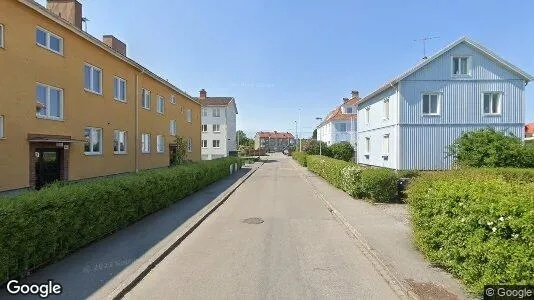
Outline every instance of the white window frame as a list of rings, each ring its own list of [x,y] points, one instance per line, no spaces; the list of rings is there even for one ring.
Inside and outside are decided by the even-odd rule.
[[[165,106],[164,108],[165,102],[165,98],[163,96],[159,95],[157,97],[157,113],[162,114],[164,114],[165,110]]]
[[[192,151],[193,146],[192,143],[192,139],[190,136],[188,139],[187,150],[187,152],[191,153]]]
[[[174,94],[170,96],[170,103],[172,104],[176,104],[176,97]]]
[[[344,133],[349,131],[349,126],[348,128],[347,123],[343,122],[342,123],[339,123],[335,124],[339,126],[334,126],[335,131]],[[342,130],[342,126],[346,127],[344,129],[346,130]]]
[[[212,140],[212,144],[213,148],[217,149],[221,148],[220,143],[221,145],[220,140]],[[215,145],[216,143],[216,141],[218,145],[217,146]]]
[[[120,77],[116,76],[115,75],[113,80],[114,84],[114,100],[115,100],[122,102],[127,102],[127,84],[126,80]],[[121,90],[121,84],[125,85],[124,86],[124,91]]]
[[[156,138],[156,152],[159,153],[164,153],[165,151],[165,139],[163,135],[157,135]]]
[[[144,109],[149,110],[150,110],[151,102],[151,91],[143,88],[142,91],[141,107]]]
[[[4,130],[4,116],[2,115],[0,115],[0,140],[5,139]]]
[[[148,133],[142,133],[141,136],[141,152],[144,153],[150,153],[151,135]]]
[[[382,149],[383,155],[381,156],[385,157],[389,156],[390,150],[390,136],[389,134],[385,134],[384,136],[383,134],[383,140]]]
[[[87,155],[102,155],[103,153],[103,130],[102,128],[92,127],[85,127],[84,130],[84,137],[85,135],[85,130],[89,129],[90,131],[90,136],[89,145],[90,151],[85,151],[85,148],[84,150],[84,154]],[[100,148],[99,146],[99,151],[93,151],[94,145],[95,144],[92,144],[93,139],[93,135],[99,131],[100,133],[100,138],[98,144],[99,142]],[[85,147],[85,141],[84,143],[84,149]]]
[[[36,84],[36,89],[38,85],[39,86],[46,88],[46,93],[45,106],[47,109],[47,115],[42,115],[37,112],[36,113],[36,117],[42,119],[46,119],[59,121],[63,121],[64,117],[64,93],[63,89],[49,85],[38,82]],[[60,99],[59,108],[60,116],[58,117],[54,116],[50,116],[50,109],[48,109],[50,106],[50,99],[51,91],[52,89],[60,91]],[[36,103],[39,102],[36,94],[35,97]]]
[[[208,132],[208,125],[207,124],[203,124],[201,127],[201,132]]]
[[[188,123],[192,123],[192,111],[191,109],[187,109],[186,119]]]
[[[214,133],[219,133],[221,132],[220,128],[220,124],[213,124],[212,127]]]
[[[207,118],[208,114],[208,109],[204,108],[203,111],[203,116],[206,116]]]
[[[390,102],[389,98],[385,98],[383,102],[383,120],[389,120],[390,116]]]
[[[117,150],[114,149],[114,154],[123,155],[123,154],[127,154],[128,147],[127,144],[128,139],[127,136],[127,132],[122,130],[114,130],[113,139],[113,145],[115,148],[115,141],[117,144]],[[121,137],[124,144],[124,150],[120,150],[120,146],[119,146],[121,141]]]
[[[421,94],[421,111],[423,116],[440,116],[441,114],[441,93],[435,92],[426,92]],[[436,113],[432,113],[431,110],[431,102],[432,96],[436,96],[437,102],[437,104]],[[427,113],[424,112],[424,96],[429,96],[429,112]]]
[[[177,126],[176,120],[170,120],[169,131],[171,136],[176,136]]]
[[[54,53],[61,55],[63,55],[64,51],[64,41],[62,37],[47,30],[37,25],[35,33],[36,45],[37,45]],[[53,50],[50,46],[50,38],[53,37],[57,38],[60,42],[60,51]],[[37,30],[39,30],[45,33],[46,37],[45,45],[40,44],[37,39]]]
[[[371,148],[371,138],[369,137],[365,137],[365,151],[364,155],[367,156],[371,155],[370,154]]]
[[[370,107],[367,107],[365,110],[365,124],[368,125],[370,124]]]
[[[482,111],[484,116],[500,116],[502,113],[502,103],[503,93],[501,92],[496,91],[492,91],[490,92],[483,92],[482,95]],[[493,98],[494,94],[499,96],[498,101],[498,111],[496,112],[486,112],[485,109],[485,98],[486,94],[491,96],[490,101],[490,111],[493,107]]]
[[[221,115],[221,113],[220,108],[213,108],[212,111],[212,117],[220,117]]]
[[[202,148],[206,149],[207,147],[208,149],[208,140],[202,140],[201,142]]]
[[[99,95],[103,95],[103,73],[102,69],[99,68],[88,63],[84,63],[84,67],[83,71],[84,77],[84,89],[85,91]],[[94,88],[94,72],[98,70],[100,72],[100,76],[99,81],[100,91],[96,91]],[[86,66],[90,68],[90,88],[85,87],[85,70]]]
[[[0,23],[0,48],[6,49],[5,48],[5,40],[4,25]]]
[[[470,77],[472,73],[471,68],[471,56],[461,55],[457,55],[459,56],[452,56],[451,59],[451,76],[454,77]],[[460,74],[455,74],[454,71],[454,61],[455,59],[459,59],[459,63],[458,68],[459,66],[459,70],[461,73],[461,59],[462,59],[465,58],[466,60],[466,69],[467,73],[466,74],[458,73]]]

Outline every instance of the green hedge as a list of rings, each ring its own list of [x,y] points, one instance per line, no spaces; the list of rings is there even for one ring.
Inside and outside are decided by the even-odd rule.
[[[485,284],[534,284],[534,170],[504,169],[469,169],[455,171],[423,174],[410,185],[408,191],[408,201],[412,218],[416,242],[418,246],[431,262],[448,270],[463,280],[472,292],[480,292]]]
[[[0,198],[0,273],[0,283],[22,275],[25,271],[59,259],[71,252],[128,225],[185,197],[218,180],[228,176],[230,166],[236,163],[240,164],[240,159],[231,157],[163,169],[144,171],[138,174],[130,174],[76,183],[54,184],[42,190],[9,197]]]
[[[323,178],[336,187],[342,189],[344,188],[343,181],[342,170],[353,165],[352,163],[347,162],[323,156],[309,155],[307,158],[307,166],[309,170],[317,174]]]
[[[305,167],[307,166],[307,158],[308,154],[304,152],[296,151],[292,153],[292,157],[301,165]]]

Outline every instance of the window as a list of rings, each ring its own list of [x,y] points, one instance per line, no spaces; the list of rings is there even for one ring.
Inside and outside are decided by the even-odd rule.
[[[208,146],[208,142],[209,141],[205,140],[200,141],[202,142],[202,148],[207,148]]]
[[[176,104],[176,96],[175,95],[171,95],[170,99],[170,103],[172,104]]]
[[[170,126],[169,131],[171,136],[175,136],[176,134],[176,120],[170,120]]]
[[[158,95],[157,108],[157,112],[161,114],[165,113],[164,112],[164,107],[165,99],[161,96]]]
[[[119,77],[114,77],[114,99],[119,101],[126,102],[126,81],[123,79]]]
[[[365,139],[366,139],[365,147],[365,151],[364,155],[369,155],[371,149],[369,148],[371,148],[370,137],[366,137]]]
[[[188,143],[187,147],[188,145],[187,150],[188,152],[192,152],[192,147],[193,149],[192,142],[192,138],[188,138]]]
[[[0,48],[4,48],[5,47],[4,44],[4,25],[2,24],[0,24]]]
[[[192,111],[191,109],[187,109],[187,113],[186,118],[187,122],[191,123],[192,121]]]
[[[452,60],[452,64],[453,76],[469,75],[470,71],[470,66],[469,68],[470,62],[470,58],[468,57],[453,57]]]
[[[208,116],[208,110],[207,109],[203,109],[203,116]]]
[[[501,93],[484,93],[483,99],[484,114],[493,115],[499,115],[501,112]]]
[[[4,134],[4,116],[0,115],[0,139],[3,139],[5,137]]]
[[[440,114],[439,103],[439,95],[437,94],[423,94],[423,115],[438,115]]]
[[[141,147],[142,153],[150,153],[150,134],[142,134],[141,137]]]
[[[92,92],[98,94],[102,94],[102,70],[98,68],[88,64],[85,64],[84,69],[84,87],[86,91]]]
[[[100,128],[87,127],[86,129],[85,127],[85,140],[84,151],[86,155],[97,155],[102,154],[102,129]]]
[[[213,132],[217,132],[216,133],[220,132],[220,125],[218,124],[213,124]]]
[[[62,55],[63,53],[63,39],[60,37],[44,29],[38,27],[36,30],[36,42],[38,45],[51,51]]]
[[[387,134],[383,136],[383,140],[382,151],[384,156],[387,156],[389,153],[389,134]]]
[[[390,116],[390,111],[389,98],[386,98],[383,103],[384,114],[383,118],[386,120],[388,120]]]
[[[346,107],[345,109],[345,113],[348,114],[352,114],[353,112],[353,108],[351,107]]]
[[[215,117],[220,117],[220,108],[213,108],[212,112],[212,116]]]
[[[214,148],[220,148],[220,140],[214,140],[212,141],[213,147]]]
[[[115,130],[114,133],[114,153],[117,154],[126,154],[127,148],[127,138],[126,133],[125,131]]]
[[[370,120],[370,107],[367,107],[365,113],[365,124],[369,124]]]
[[[164,136],[162,135],[157,135],[157,140],[156,138],[157,144],[156,151],[159,153],[163,153],[164,151],[165,144],[164,140]]]
[[[144,89],[142,91],[142,108],[150,110],[151,94],[150,90]]]
[[[335,127],[336,131],[341,132],[346,132],[347,130],[347,124],[345,123],[338,123],[334,125],[336,126]]]
[[[62,120],[63,118],[63,90],[58,88],[38,83],[37,82],[36,91],[37,110],[36,114],[38,117],[51,119]]]
[[[208,130],[208,125],[204,124],[203,126],[202,124],[202,132],[207,132]]]

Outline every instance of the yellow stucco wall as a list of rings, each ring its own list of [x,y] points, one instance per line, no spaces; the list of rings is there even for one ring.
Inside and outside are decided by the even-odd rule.
[[[118,58],[30,8],[17,1],[0,1],[0,22],[4,27],[5,36],[4,49],[0,48],[0,115],[4,116],[4,139],[0,139],[0,191],[29,187],[30,167],[28,134],[65,135],[77,140],[84,140],[84,128],[89,127],[103,128],[103,155],[85,156],[82,142],[71,143],[69,153],[68,180],[73,180],[136,171],[135,145],[138,145],[139,169],[145,169],[169,166],[169,153],[168,144],[174,140],[169,131],[169,122],[173,119],[177,121],[177,131],[180,136],[192,137],[194,150],[188,157],[195,161],[200,160],[200,105],[145,74],[140,74],[140,70]],[[37,82],[63,89],[64,103],[64,117],[63,122],[36,118],[36,86]],[[103,95],[97,95],[84,90],[84,62],[103,69]],[[63,38],[64,54],[59,55],[37,45],[35,39],[37,25]],[[113,153],[113,131],[117,129],[127,131],[128,154],[118,155]],[[142,133],[151,133],[151,154],[141,154],[140,141],[136,144],[135,133],[136,103],[139,114],[139,138]],[[127,104],[113,99],[113,79],[115,75],[127,80]],[[136,75],[139,83],[139,102],[141,87],[152,91],[151,111],[143,109],[136,102]],[[156,153],[156,137],[159,133],[165,136],[165,154]],[[163,115],[156,112],[157,94],[165,97],[165,111]],[[186,109],[192,109],[193,119],[191,123],[186,122]],[[176,96],[177,104],[170,104],[171,94]]]

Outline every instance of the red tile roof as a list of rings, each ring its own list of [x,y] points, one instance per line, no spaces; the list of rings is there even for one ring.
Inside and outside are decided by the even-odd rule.
[[[525,134],[534,134],[534,123],[529,123],[525,125]]]
[[[260,138],[282,139],[294,139],[294,137],[291,133],[287,132],[276,132],[278,131],[270,132],[265,132],[261,131],[256,134],[257,136],[258,134]]]
[[[343,114],[342,111],[342,106],[345,105],[354,105],[361,99],[359,98],[353,98],[345,102],[329,113],[325,119],[321,123],[318,127],[320,127],[332,121],[349,121],[357,118],[357,114],[355,113],[347,114]]]

